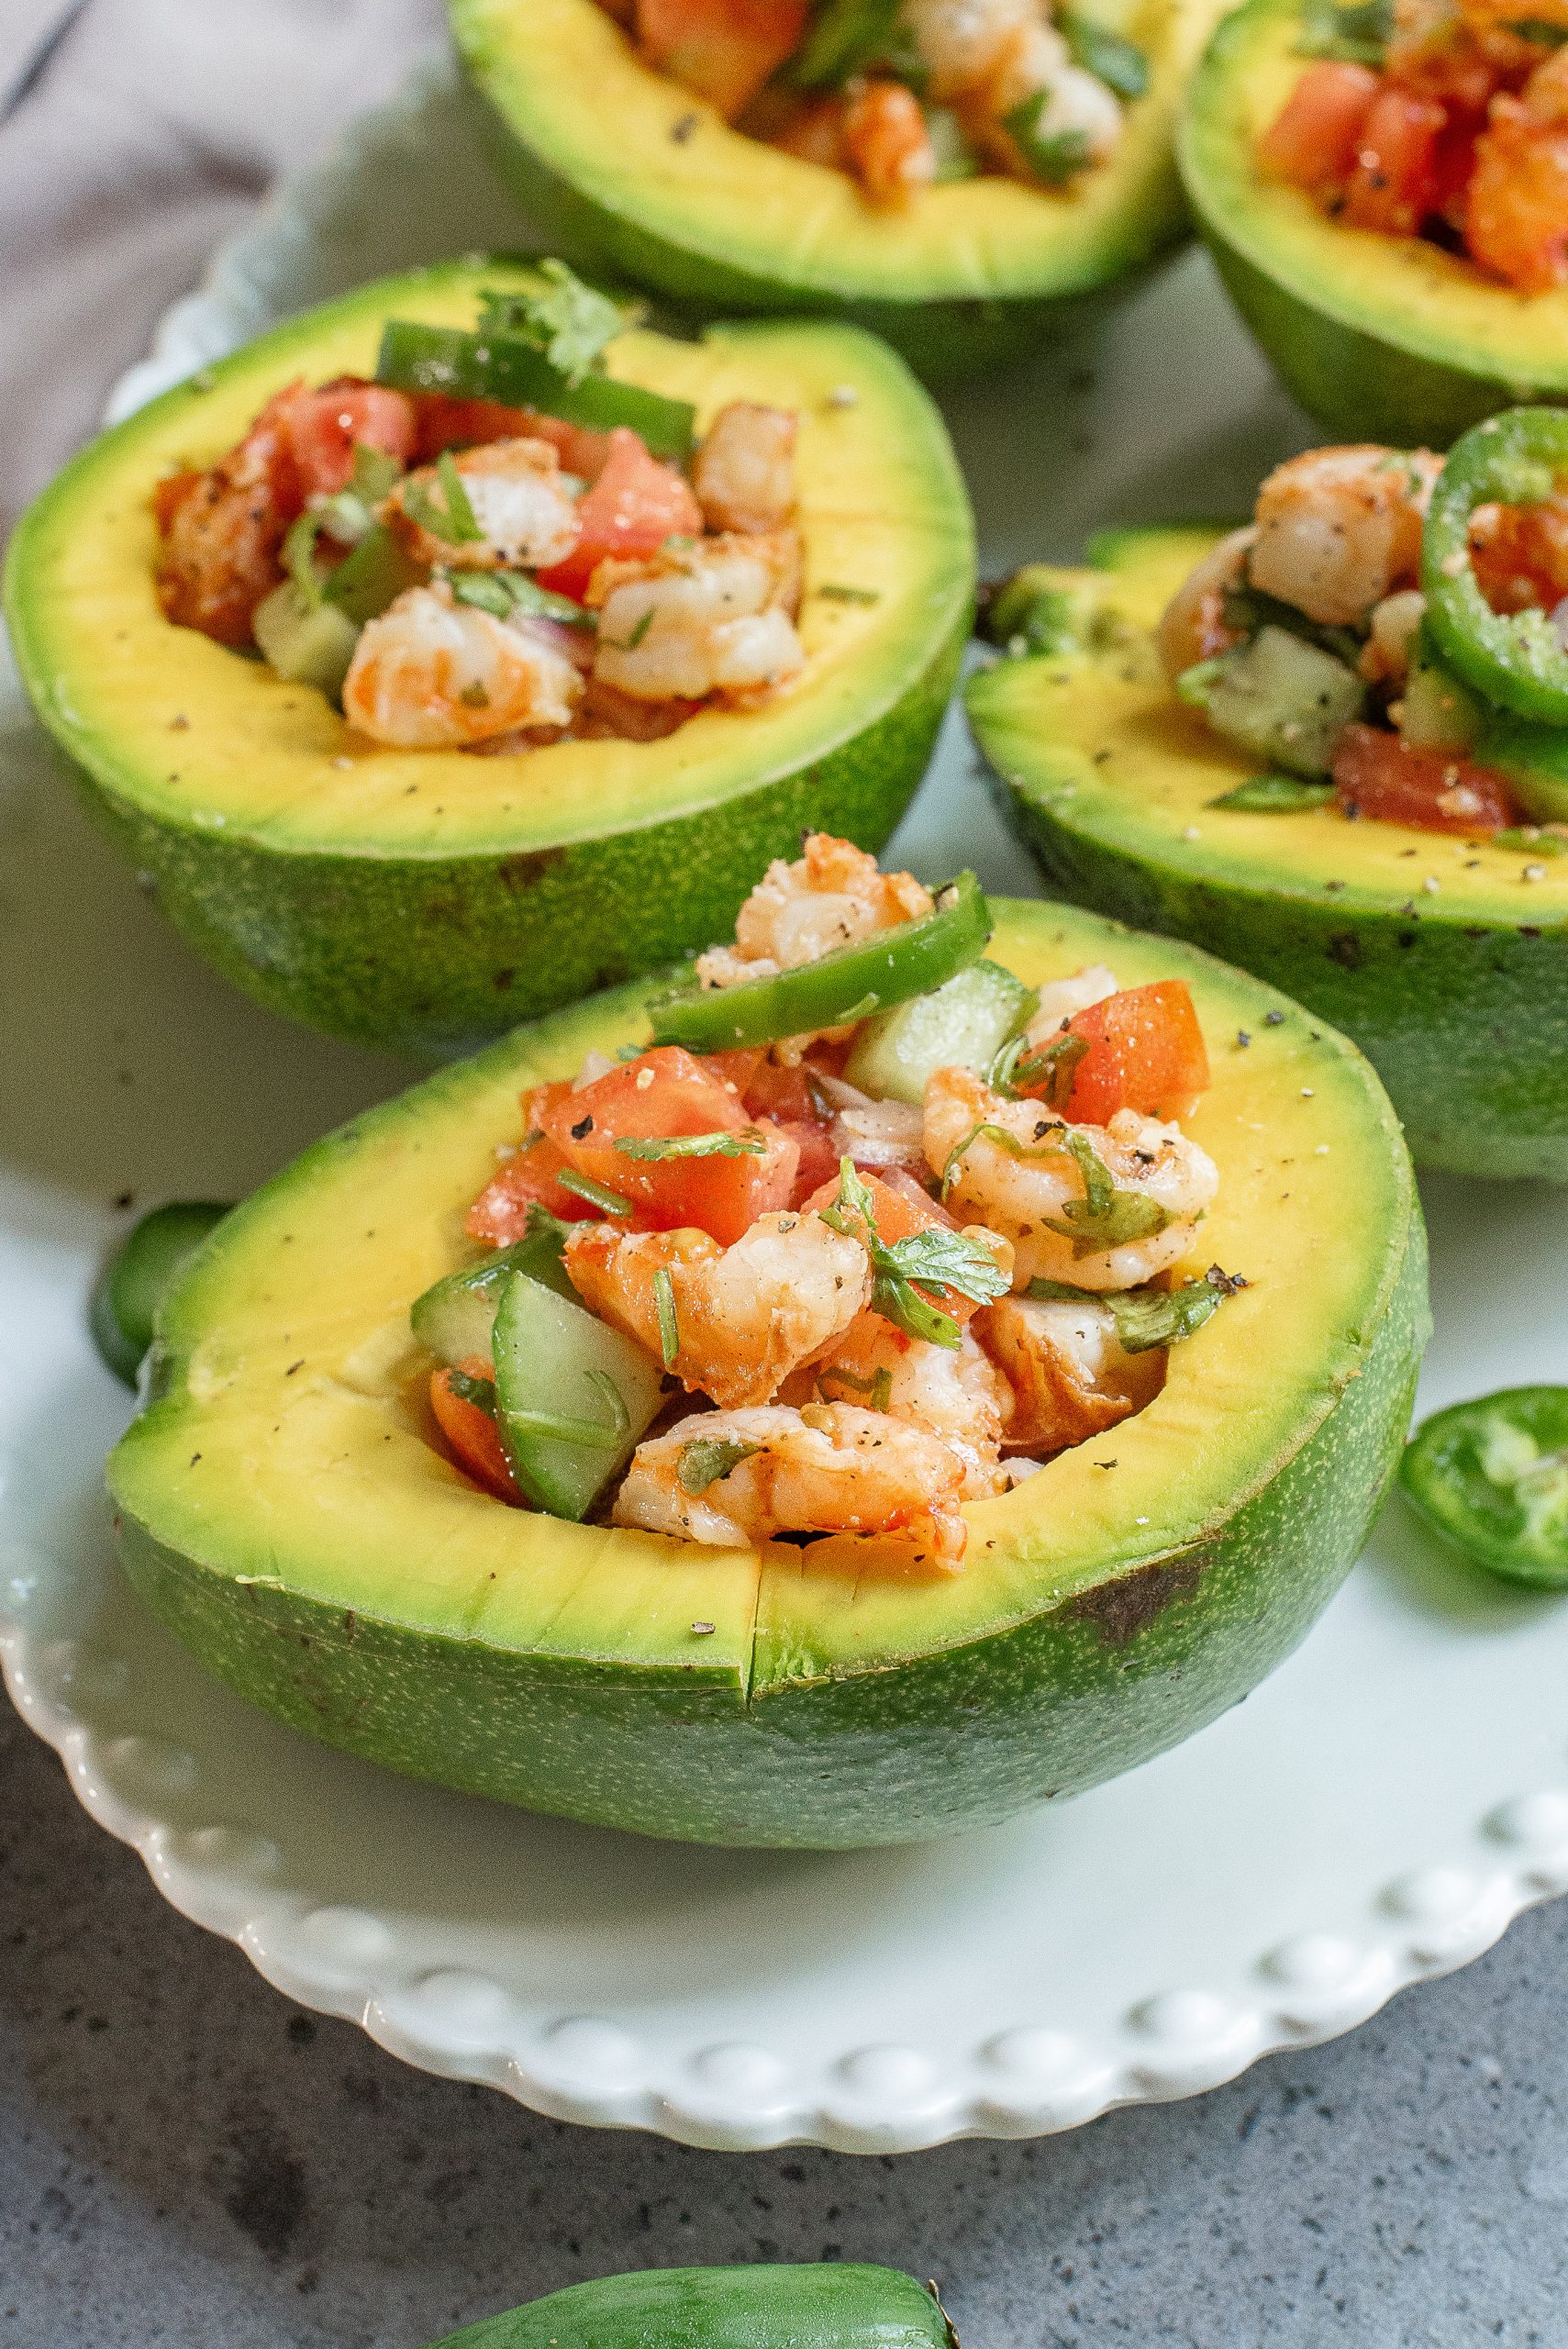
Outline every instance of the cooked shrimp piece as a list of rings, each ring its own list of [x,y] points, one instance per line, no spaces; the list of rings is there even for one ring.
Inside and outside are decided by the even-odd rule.
[[[1035,1046],[1048,1041],[1080,1013],[1119,992],[1118,980],[1106,965],[1090,965],[1072,976],[1043,984],[1039,991],[1039,1006],[1025,1032],[1028,1043]]]
[[[1248,556],[1256,538],[1255,527],[1249,525],[1227,534],[1204,556],[1169,602],[1158,626],[1157,647],[1167,675],[1173,679],[1199,661],[1216,656],[1239,640],[1237,632],[1225,623],[1223,608],[1226,592],[1241,584],[1246,574]]]
[[[866,1308],[858,1315],[848,1330],[808,1366],[795,1373],[781,1391],[780,1399],[803,1406],[814,1400],[864,1404],[940,1437],[964,1464],[963,1498],[983,1498],[1002,1490],[1005,1483],[998,1464],[1004,1422],[1013,1406],[1006,1382],[966,1326],[958,1348],[943,1347],[912,1338],[880,1314]]]
[[[589,1307],[655,1353],[662,1352],[655,1275],[667,1271],[678,1343],[671,1367],[689,1391],[703,1391],[724,1408],[766,1402],[791,1371],[830,1343],[848,1327],[869,1297],[872,1271],[861,1241],[834,1231],[817,1213],[775,1212],[762,1216],[728,1250],[699,1230],[628,1234],[607,1223],[575,1224],[564,1249],[567,1273]]]
[[[852,95],[844,114],[841,135],[844,160],[871,203],[891,208],[906,204],[917,191],[931,184],[935,177],[935,154],[922,106],[913,92],[898,81],[873,78]]]
[[[709,531],[753,534],[773,531],[787,524],[795,502],[794,459],[798,422],[794,413],[740,400],[725,406],[714,419],[697,452],[693,470],[693,486]]]
[[[1093,1300],[1035,1300],[1015,1297],[982,1309],[972,1325],[978,1341],[1005,1380],[1009,1400],[1004,1440],[1007,1450],[1040,1456],[1073,1445],[1114,1425],[1151,1400],[1163,1382],[1165,1355],[1160,1348],[1130,1355],[1120,1345],[1110,1308]]]
[[[1408,674],[1413,646],[1425,615],[1425,597],[1418,588],[1400,589],[1380,602],[1370,615],[1368,640],[1362,649],[1358,666],[1362,676],[1371,683],[1401,685]]]
[[[300,387],[293,385],[268,403],[240,443],[206,471],[178,475],[161,484],[153,501],[162,536],[156,581],[160,607],[169,621],[201,631],[229,646],[250,646],[253,611],[282,578],[279,552],[288,523],[299,507],[297,480],[286,443],[284,414]]]
[[[1354,626],[1395,589],[1415,584],[1418,574],[1424,516],[1443,460],[1425,450],[1400,451],[1373,443],[1317,449],[1279,466],[1264,480],[1258,496],[1249,570],[1252,584],[1326,625]]]
[[[882,874],[873,856],[836,837],[816,832],[804,838],[802,857],[790,863],[775,858],[739,911],[734,946],[717,947],[699,958],[695,968],[703,986],[723,986],[806,963],[884,929],[930,913],[934,900],[909,873]]]
[[[1118,1111],[1106,1127],[1065,1125],[1031,1101],[1005,1101],[966,1069],[938,1070],[928,1082],[925,1108],[925,1145],[929,1164],[948,1181],[951,1205],[1014,1241],[1014,1289],[1022,1290],[1038,1276],[1095,1290],[1117,1290],[1144,1283],[1188,1252],[1197,1219],[1217,1194],[1218,1176],[1212,1160],[1175,1127],[1129,1110]],[[1117,1188],[1158,1211],[1154,1230],[1096,1247],[1094,1228],[1083,1222],[1088,1180],[1069,1145],[1089,1146]],[[995,1129],[1010,1139],[1014,1148],[995,1138]]]
[[[638,1447],[617,1496],[612,1520],[720,1547],[743,1547],[783,1532],[908,1534],[927,1543],[940,1564],[956,1571],[963,1554],[968,1531],[958,1507],[965,1467],[953,1451],[929,1432],[882,1412],[837,1402],[797,1410],[780,1406],[696,1414]],[[706,1470],[723,1465],[714,1445],[747,1447],[726,1471],[701,1484]]]
[[[640,700],[703,699],[714,692],[748,696],[797,676],[806,657],[785,602],[797,573],[798,546],[792,530],[763,536],[725,535],[686,547],[668,546],[647,562],[606,562],[594,574],[588,600],[601,607],[594,675],[621,692]]]
[[[488,442],[465,450],[452,458],[480,537],[447,536],[426,526],[431,508],[446,511],[446,495],[436,466],[421,467],[396,485],[384,511],[416,561],[451,569],[543,568],[565,559],[576,543],[580,529],[574,503],[562,473],[558,450],[548,440],[526,437]]]
[[[365,624],[343,685],[343,710],[350,724],[375,740],[403,749],[461,748],[517,729],[566,729],[582,695],[582,680],[573,662],[524,622],[513,625],[456,600],[444,582],[406,590],[383,614]]]
[[[1039,0],[906,0],[902,22],[929,76],[930,95],[939,102],[979,88],[1001,70],[1019,36],[1045,27]]]

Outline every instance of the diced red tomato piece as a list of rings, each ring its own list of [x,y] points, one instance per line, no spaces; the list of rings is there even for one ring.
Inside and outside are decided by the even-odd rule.
[[[579,540],[570,555],[537,576],[544,588],[582,599],[597,563],[610,557],[639,558],[652,555],[671,535],[701,536],[704,525],[701,513],[689,484],[677,470],[654,459],[638,433],[620,426],[610,435],[610,451],[597,479],[578,503]]]
[[[1104,1126],[1118,1110],[1130,1109],[1143,1115],[1177,1118],[1189,1112],[1210,1081],[1207,1050],[1187,983],[1172,979],[1118,992],[1072,1018],[1068,1031],[1089,1048],[1073,1069],[1071,1085],[1061,1113],[1070,1121]]]
[[[797,1208],[824,1184],[830,1184],[837,1174],[839,1159],[829,1127],[817,1120],[780,1119],[780,1130],[795,1139],[800,1154],[790,1205]]]
[[[740,1239],[760,1215],[787,1207],[794,1191],[800,1149],[795,1140],[768,1120],[749,1119],[738,1096],[700,1061],[681,1047],[655,1047],[574,1092],[567,1088],[547,1103],[536,1093],[533,1115],[573,1169],[632,1201],[639,1229],[697,1227],[726,1246]],[[616,1141],[751,1132],[764,1142],[762,1152],[639,1160],[616,1150]]]
[[[1467,195],[1464,226],[1467,245],[1475,262],[1527,294],[1549,291],[1568,277],[1568,128],[1532,120],[1523,101],[1505,96],[1494,101],[1486,129],[1476,141],[1474,169]]]
[[[859,1173],[872,1197],[873,1217],[881,1241],[890,1247],[919,1231],[937,1228],[951,1230],[958,1228],[953,1218],[924,1191],[917,1180],[901,1170],[873,1171],[861,1167]],[[929,1291],[932,1300],[962,1324],[979,1308],[974,1302],[944,1286]],[[818,1211],[836,1203],[840,1186],[838,1174],[800,1203],[804,1211]]]
[[[421,463],[432,462],[444,451],[523,437],[546,440],[557,448],[564,470],[590,482],[596,478],[609,452],[610,434],[533,410],[483,399],[460,399],[444,394],[426,393],[415,395],[417,428],[417,459]]]
[[[1414,748],[1391,732],[1356,723],[1344,729],[1335,753],[1333,777],[1337,796],[1348,814],[1425,829],[1475,835],[1516,824],[1522,819],[1506,781],[1496,772],[1435,751]]]
[[[525,1236],[529,1208],[536,1204],[563,1220],[597,1219],[603,1211],[578,1195],[563,1188],[557,1179],[568,1163],[553,1141],[543,1136],[506,1162],[475,1200],[464,1223],[467,1235],[502,1248]],[[539,1087],[522,1097],[524,1134],[541,1129],[541,1112],[556,1101],[572,1097],[571,1085],[559,1083]]]
[[[1438,140],[1433,153],[1431,209],[1452,226],[1462,229],[1468,198],[1468,188],[1474,171],[1478,122],[1473,117],[1457,116],[1451,110],[1449,118]]]
[[[1356,163],[1347,188],[1342,218],[1348,226],[1396,236],[1414,236],[1435,207],[1439,184],[1435,162],[1439,139],[1448,120],[1444,107],[1386,83],[1379,90],[1362,127]]]
[[[1355,168],[1364,124],[1380,85],[1378,76],[1363,65],[1326,61],[1313,64],[1303,72],[1277,118],[1258,144],[1258,162],[1265,176],[1318,193],[1344,185]]]
[[[429,1389],[430,1407],[442,1434],[462,1469],[499,1498],[519,1505],[524,1500],[511,1474],[495,1423],[488,1413],[453,1390],[454,1372],[443,1367],[432,1374]],[[461,1366],[471,1376],[489,1378],[492,1366],[476,1359]]]
[[[811,0],[636,0],[636,30],[641,47],[652,63],[733,119],[799,46],[806,28]]]
[[[1477,507],[1472,516],[1469,539],[1473,572],[1479,589],[1496,612],[1507,615],[1538,607],[1551,612],[1568,592],[1568,501],[1561,494],[1537,506],[1525,507],[1487,505]]]
[[[332,495],[347,486],[352,477],[355,445],[386,452],[406,463],[416,451],[417,433],[414,402],[403,392],[359,379],[346,377],[313,392],[301,390],[292,395],[283,415],[284,430],[306,495]]]

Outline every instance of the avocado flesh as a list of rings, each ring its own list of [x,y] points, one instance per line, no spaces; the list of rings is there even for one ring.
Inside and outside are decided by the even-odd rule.
[[[508,264],[465,262],[384,281],[293,321],[149,406],[91,445],[37,501],[12,536],[6,603],[20,670],[40,716],[78,767],[91,806],[182,930],[228,976],[273,1008],[356,1039],[437,1057],[468,1048],[539,1010],[681,955],[722,934],[769,858],[797,853],[802,828],[824,827],[875,849],[888,837],[924,771],[967,634],[975,562],[968,499],[940,417],[895,357],[855,329],[821,321],[716,328],[701,343],[629,332],[610,348],[610,371],[697,405],[701,427],[730,399],[751,398],[798,412],[797,478],[807,587],[799,622],[807,671],[768,707],[705,711],[660,742],[563,742],[517,757],[390,750],[354,732],[323,695],[162,618],[154,596],[153,484],[177,464],[207,462],[231,445],[281,384],[373,371],[383,323],[391,316],[472,325],[481,292],[516,280]],[[860,588],[873,602],[817,596],[820,584]]]
[[[868,206],[846,174],[786,155],[737,131],[673,81],[647,70],[598,0],[450,0],[459,55],[496,117],[496,161],[557,248],[586,267],[620,271],[699,314],[746,311],[830,312],[880,332],[930,378],[978,372],[1051,331],[1067,331],[1085,306],[1138,276],[1184,238],[1188,221],[1171,151],[1179,91],[1218,13],[1218,0],[1103,0],[1095,17],[1138,43],[1151,64],[1151,93],[1129,106],[1117,155],[1056,193],[991,174],[936,185],[902,211]]]
[[[1173,1354],[1158,1400],[1104,1441],[1062,1455],[1006,1497],[970,1507],[970,1556],[958,1577],[920,1578],[850,1539],[725,1552],[513,1510],[478,1492],[428,1440],[426,1357],[407,1331],[410,1302],[467,1259],[462,1215],[517,1128],[518,1091],[646,1032],[643,989],[623,988],[526,1029],[321,1141],[221,1225],[165,1305],[149,1405],[109,1464],[128,1569],[150,1603],[220,1677],[301,1730],[406,1772],[542,1809],[689,1840],[818,1847],[923,1840],[1095,1783],[1179,1741],[1240,1698],[1295,1644],[1346,1572],[1399,1453],[1427,1325],[1423,1237],[1408,1161],[1385,1097],[1361,1055],[1249,979],[1184,946],[1129,933],[1072,908],[1000,901],[991,954],[1029,985],[1107,961],[1125,985],[1187,977],[1215,1056],[1215,1084],[1190,1124],[1223,1176],[1192,1268],[1217,1262],[1251,1282]]]
[[[1099,648],[998,663],[972,679],[966,703],[984,752],[1005,782],[1013,816],[1053,887],[1098,910],[1196,942],[1268,980],[1354,1038],[1373,1061],[1399,1111],[1417,1163],[1469,1174],[1568,1179],[1568,860],[1544,861],[1527,882],[1528,851],[1365,820],[1351,826],[1336,807],[1251,815],[1210,805],[1260,767],[1174,698],[1156,656],[1151,635],[1166,602],[1218,533],[1176,529],[1108,533],[1093,550],[1096,569],[1060,573],[1063,584],[1099,589]]]
[[[1331,220],[1306,192],[1262,180],[1254,165],[1258,139],[1274,120],[1308,61],[1300,52],[1302,0],[1248,0],[1222,22],[1190,84],[1177,141],[1182,175],[1197,220],[1238,309],[1294,396],[1337,438],[1446,448],[1464,429],[1502,407],[1568,394],[1568,287],[1529,297],[1433,244],[1350,228]]]

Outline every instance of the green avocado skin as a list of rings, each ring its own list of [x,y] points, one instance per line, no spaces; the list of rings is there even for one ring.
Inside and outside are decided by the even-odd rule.
[[[721,1673],[619,1662],[563,1662],[409,1631],[257,1580],[237,1609],[232,1578],[165,1547],[120,1504],[121,1553],[134,1586],[201,1662],[250,1700],[311,1736],[407,1775],[553,1813],[687,1842],[832,1849],[920,1841],[998,1821],[1043,1798],[1083,1791],[1173,1746],[1236,1703],[1296,1646],[1349,1571],[1401,1454],[1429,1322],[1424,1230],[1413,1193],[1402,1256],[1372,1342],[1341,1372],[1314,1430],[1198,1543],[1095,1586],[1006,1630],[890,1667],[788,1679],[750,1697]],[[528,1720],[526,1747],[508,1739],[507,1722]]]
[[[353,1040],[434,1061],[467,1052],[518,1021],[689,954],[693,940],[726,936],[756,875],[772,858],[796,856],[803,829],[827,829],[874,852],[891,836],[924,772],[955,682],[970,622],[967,606],[926,667],[878,719],[809,764],[673,818],[536,851],[421,857],[281,850],[264,841],[173,825],[150,814],[106,772],[95,776],[68,763],[92,816],[146,880],[169,921],[225,976],[271,1009]]]
[[[1562,388],[1540,390],[1427,358],[1335,319],[1270,279],[1228,240],[1221,220],[1204,210],[1195,192],[1193,198],[1204,238],[1235,306],[1293,397],[1337,440],[1378,441],[1398,447],[1445,449],[1464,431],[1499,410],[1534,399],[1562,399]]]
[[[1053,890],[1136,926],[1187,940],[1257,974],[1354,1039],[1374,1064],[1400,1117],[1416,1163],[1468,1175],[1568,1181],[1568,1025],[1550,1006],[1568,1001],[1568,936],[1561,930],[1455,924],[1410,911],[1385,913],[1194,878],[1070,828],[1053,810],[1051,793],[1012,776],[1006,804]]]
[[[826,2264],[646,2270],[579,2284],[472,2325],[430,2345],[430,2349],[956,2349],[956,2341],[936,2299],[907,2275],[866,2264]]]

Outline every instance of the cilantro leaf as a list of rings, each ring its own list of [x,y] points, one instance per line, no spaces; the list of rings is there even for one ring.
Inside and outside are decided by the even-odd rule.
[[[628,324],[628,311],[576,275],[562,261],[548,258],[538,262],[528,288],[502,294],[487,292],[482,296],[478,334],[520,340],[546,358],[574,387],[588,373],[602,371],[602,351]]]
[[[827,1382],[865,1397],[865,1407],[881,1413],[887,1410],[891,1397],[892,1374],[886,1365],[880,1366],[870,1377],[862,1378],[840,1366],[828,1366],[816,1374],[814,1382],[818,1394],[826,1400],[834,1399],[827,1395]]]
[[[484,535],[450,450],[441,451],[435,467],[445,499],[444,507],[438,503],[433,493],[417,481],[406,483],[403,492],[403,507],[412,519],[431,536],[448,544],[472,543],[483,540]]]
[[[1072,1241],[1075,1256],[1096,1253],[1160,1233],[1172,1220],[1166,1210],[1145,1194],[1120,1187],[1085,1134],[1080,1130],[1066,1130],[1062,1147],[1077,1163],[1084,1185],[1084,1197],[1065,1202],[1061,1218],[1042,1218],[1045,1227]]]
[[[660,1267],[654,1274],[652,1285],[660,1335],[662,1358],[666,1370],[672,1367],[678,1354],[680,1341],[672,1276],[667,1267]]]
[[[1032,174],[1047,185],[1062,186],[1091,161],[1088,139],[1081,129],[1072,128],[1042,135],[1038,125],[1046,102],[1044,95],[1036,93],[1003,117],[1003,125]]]
[[[592,1178],[569,1170],[557,1174],[556,1179],[560,1187],[584,1198],[610,1215],[629,1216],[632,1212],[632,1201]]]
[[[613,1146],[619,1153],[638,1161],[658,1161],[719,1156],[731,1158],[742,1155],[766,1155],[767,1143],[754,1128],[737,1132],[722,1131],[668,1137],[629,1137],[615,1139]]]
[[[883,1241],[875,1220],[873,1198],[849,1156],[841,1160],[839,1195],[832,1206],[821,1212],[831,1228],[862,1241],[873,1268],[871,1308],[912,1338],[954,1350],[962,1342],[959,1323],[920,1292],[949,1287],[973,1302],[988,1303],[1006,1291],[1009,1282],[987,1251],[965,1235],[942,1227],[926,1228],[889,1245]]]
[[[682,1445],[677,1463],[677,1479],[683,1490],[691,1497],[699,1497],[714,1484],[727,1478],[742,1461],[756,1454],[762,1447],[740,1440],[717,1438],[692,1440]]]
[[[1335,796],[1332,782],[1315,782],[1300,777],[1271,773],[1254,775],[1207,803],[1210,807],[1240,812],[1295,812],[1324,805]]]
[[[1089,1302],[1106,1307],[1112,1313],[1119,1343],[1128,1353],[1167,1348],[1193,1335],[1230,1295],[1248,1285],[1241,1277],[1224,1274],[1217,1265],[1205,1275],[1167,1290],[1144,1286],[1119,1292],[1095,1292],[1041,1278],[1031,1280],[1025,1293],[1029,1298],[1043,1301]]]
[[[597,629],[597,616],[567,597],[544,589],[526,573],[504,571],[446,573],[454,599],[485,610],[502,620],[518,616],[545,618],[573,628],[590,630]]]
[[[1027,1036],[1018,1036],[1003,1046],[992,1064],[986,1080],[990,1088],[1007,1099],[1035,1093],[1052,1109],[1063,1108],[1072,1093],[1074,1072],[1090,1049],[1088,1040],[1064,1030],[1044,1045],[1030,1047]]]
[[[987,1120],[979,1122],[953,1146],[943,1166],[940,1187],[944,1200],[956,1180],[963,1159],[977,1140],[990,1140],[1009,1155],[1019,1160],[1040,1160],[1063,1154],[1064,1143],[1060,1138],[1041,1141],[1037,1147],[1026,1143],[999,1123]],[[1056,1121],[1048,1128],[1052,1136],[1064,1136],[1066,1128]]]
[[[459,1399],[483,1411],[493,1419],[496,1418],[497,1407],[495,1379],[478,1377],[458,1369],[449,1369],[446,1374],[444,1382],[448,1391]]]
[[[1296,53],[1301,55],[1379,67],[1395,28],[1393,0],[1350,0],[1350,5],[1339,5],[1339,0],[1306,0]]]
[[[806,41],[795,59],[791,77],[797,86],[808,89],[839,85],[887,51],[896,38],[895,28],[903,0],[826,0]]]
[[[1122,98],[1129,100],[1143,96],[1150,83],[1147,60],[1142,50],[1094,18],[1070,10],[1062,12],[1058,20],[1075,65],[1092,73]]]

